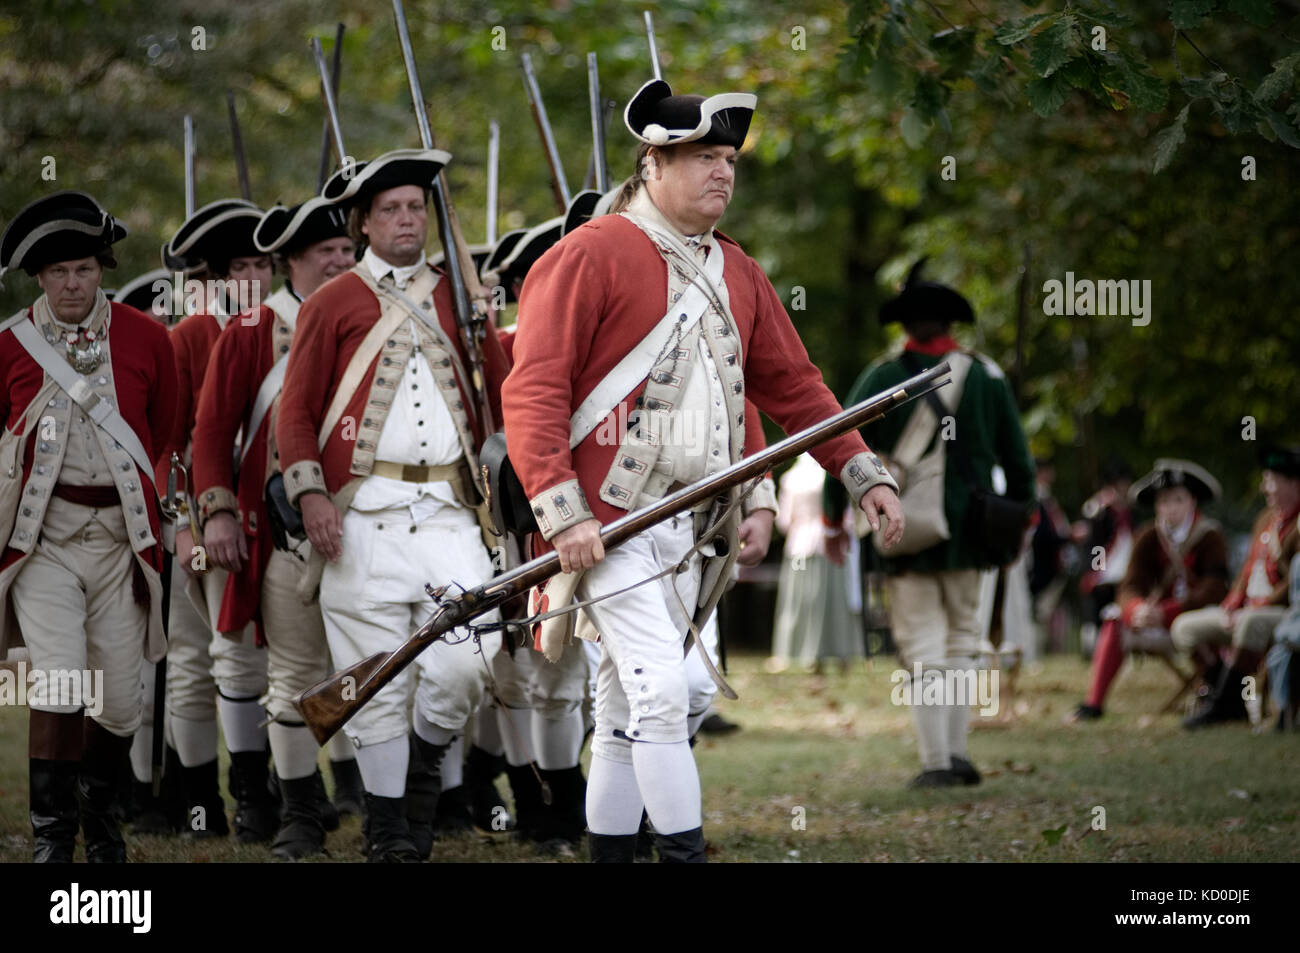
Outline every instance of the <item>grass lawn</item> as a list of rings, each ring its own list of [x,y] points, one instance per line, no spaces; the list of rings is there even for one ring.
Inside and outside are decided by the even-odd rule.
[[[904,785],[919,769],[908,710],[890,704],[892,659],[822,676],[798,673],[766,674],[760,657],[739,655],[731,659],[731,680],[742,698],[720,709],[744,730],[721,738],[704,738],[696,750],[704,788],[705,827],[712,861],[814,862],[819,861],[1295,861],[1300,855],[1300,734],[1253,733],[1245,724],[1187,734],[1174,716],[1154,713],[1173,687],[1171,674],[1153,662],[1128,665],[1113,689],[1107,717],[1096,723],[1065,727],[1061,719],[1084,695],[1089,672],[1078,658],[1053,657],[1021,673],[1010,700],[1003,685],[1003,717],[972,720],[971,758],[986,776],[979,787],[909,792]],[[32,837],[27,814],[26,710],[0,707],[0,861],[29,861]],[[227,841],[197,843],[127,836],[133,861],[255,862],[272,860],[268,850]],[[499,836],[474,835],[442,842],[434,850],[438,861],[541,861],[537,851]],[[350,818],[329,839],[330,861],[360,860],[360,823]],[[1105,830],[1092,829],[1098,808],[1104,808]]]

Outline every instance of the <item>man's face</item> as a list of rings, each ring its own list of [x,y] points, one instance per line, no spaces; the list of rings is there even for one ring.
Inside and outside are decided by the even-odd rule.
[[[1169,530],[1182,525],[1195,509],[1195,497],[1185,487],[1177,486],[1164,488],[1157,491],[1155,502],[1156,519],[1159,524]]]
[[[1300,504],[1300,480],[1272,470],[1264,470],[1261,486],[1268,506],[1282,513],[1286,513]]]
[[[355,262],[354,243],[348,237],[337,237],[314,243],[289,259],[290,279],[294,289],[305,299],[327,281],[352,267]]]
[[[723,215],[732,196],[735,180],[736,148],[729,146],[688,143],[672,147],[671,161],[658,149],[650,151],[654,159],[654,169],[647,183],[651,198],[668,219],[687,235],[695,235],[711,229]]]
[[[54,315],[64,323],[77,324],[89,314],[102,278],[103,266],[93,257],[48,264],[37,273],[38,284],[47,297]]]
[[[417,186],[402,186],[376,193],[361,227],[375,253],[382,259],[394,265],[406,266],[415,264],[423,252],[427,237],[427,209],[424,190]]]
[[[259,305],[269,294],[273,272],[272,261],[269,255],[257,255],[232,258],[226,280],[226,294],[228,306],[231,313],[243,312]]]

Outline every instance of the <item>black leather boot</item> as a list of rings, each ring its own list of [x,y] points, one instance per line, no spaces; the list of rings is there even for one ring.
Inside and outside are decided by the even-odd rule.
[[[357,762],[354,758],[341,761],[330,761],[331,774],[334,784],[333,805],[339,815],[362,815],[365,791]]]
[[[661,863],[706,863],[705,842],[701,827],[690,830],[669,835],[655,834],[655,842]]]
[[[322,821],[318,785],[322,784],[319,771],[314,774],[303,778],[289,780],[279,779],[283,809],[283,818],[271,849],[272,855],[282,860],[295,860],[324,853],[326,830]]]
[[[542,832],[545,806],[543,802],[540,784],[530,764],[517,766],[507,766],[506,771],[514,800],[515,836],[523,840],[536,841]]]
[[[30,817],[34,839],[33,861],[39,863],[72,863],[80,816],[77,793],[79,762],[33,758],[29,760]]]
[[[230,792],[237,802],[234,820],[236,835],[241,843],[265,843],[273,838],[279,826],[279,811],[268,789],[269,770],[268,753],[264,751],[232,752],[229,774]]]
[[[340,823],[340,815],[338,810],[330,799],[326,790],[322,772],[318,769],[312,774],[314,797],[321,823],[327,833],[338,830]],[[287,806],[283,799],[283,790],[282,785],[280,789],[281,820],[282,824]]]
[[[1183,728],[1192,730],[1211,725],[1233,721],[1244,721],[1250,719],[1242,693],[1243,681],[1253,674],[1253,670],[1246,671],[1235,668],[1225,668],[1208,705],[1201,711],[1183,721]]]
[[[470,814],[466,786],[462,784],[454,788],[440,791],[432,824],[434,840],[459,836],[473,830],[474,822]]]
[[[371,863],[396,862],[418,862],[421,858],[411,837],[404,798],[387,798],[373,795],[368,792],[364,796],[364,830],[367,861]]]
[[[132,741],[130,736],[123,737],[113,734],[88,717],[85,723],[85,748],[80,768],[77,792],[87,861],[91,863],[126,863],[126,850],[115,808],[117,800],[119,767],[124,753],[129,751]]]
[[[183,824],[183,834],[198,839],[224,837],[229,834],[229,827],[225,812],[225,805],[219,790],[218,760],[214,759],[196,766],[181,768],[181,778],[186,812]]]
[[[134,835],[170,836],[180,833],[185,829],[186,811],[181,779],[182,768],[174,748],[166,746],[163,772],[158,796],[154,797],[151,781],[134,781],[133,786],[134,812],[131,830]]]
[[[467,794],[468,810],[474,824],[482,830],[497,832],[512,830],[515,826],[514,819],[510,816],[505,802],[495,784],[495,779],[507,770],[505,755],[494,755],[473,745],[466,759],[464,773],[464,785]]]
[[[554,847],[565,844],[573,848],[580,846],[586,827],[585,805],[586,783],[579,765],[564,770],[541,770],[542,779],[551,787],[552,802],[543,813],[542,833],[538,839]]]
[[[409,736],[411,746],[406,785],[405,808],[411,839],[421,860],[426,860],[430,857],[434,838],[433,825],[441,789],[440,767],[449,745],[434,745],[420,738],[412,732]]]
[[[638,835],[607,835],[588,833],[589,860],[593,863],[634,863]]]

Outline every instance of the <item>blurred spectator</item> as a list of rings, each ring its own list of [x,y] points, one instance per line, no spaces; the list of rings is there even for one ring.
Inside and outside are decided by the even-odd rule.
[[[786,536],[777,600],[772,655],[767,667],[772,672],[783,671],[794,662],[807,669],[819,670],[824,659],[837,659],[844,669],[850,660],[863,657],[862,628],[850,609],[850,568],[832,563],[826,556],[826,538],[822,518],[822,495],[825,473],[809,454],[802,454],[779,481],[777,526]]]
[[[1184,721],[1184,727],[1191,729],[1222,722],[1248,719],[1246,679],[1252,679],[1273,638],[1273,630],[1285,615],[1289,600],[1289,567],[1300,542],[1296,523],[1300,510],[1300,448],[1266,448],[1261,454],[1262,486],[1267,506],[1255,523],[1249,554],[1228,596],[1220,604],[1178,616],[1171,629],[1173,640],[1180,651],[1192,655],[1205,670],[1205,681],[1213,690],[1202,709]],[[1231,648],[1226,665],[1220,658],[1220,649]]]
[[[1133,476],[1131,469],[1121,460],[1112,460],[1103,471],[1103,486],[1084,503],[1082,510],[1083,519],[1073,524],[1074,541],[1082,546],[1085,570],[1078,586],[1084,602],[1084,619],[1081,636],[1085,654],[1090,654],[1095,643],[1103,609],[1114,601],[1118,584],[1126,572],[1132,545],[1132,513],[1128,499],[1128,492]]]
[[[1138,504],[1155,507],[1156,519],[1138,531],[1127,570],[1119,588],[1116,603],[1106,608],[1092,662],[1092,682],[1086,701],[1075,710],[1073,720],[1092,720],[1100,717],[1107,692],[1122,665],[1126,650],[1173,653],[1169,628],[1181,613],[1219,602],[1227,592],[1227,545],[1218,523],[1198,513],[1198,507],[1220,496],[1219,484],[1207,471],[1190,461],[1171,459],[1157,459],[1153,471],[1133,486],[1129,497]]]

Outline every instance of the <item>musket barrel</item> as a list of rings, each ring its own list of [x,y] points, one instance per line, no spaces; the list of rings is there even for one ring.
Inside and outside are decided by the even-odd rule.
[[[232,138],[232,144],[241,196],[246,201],[252,201],[251,184],[233,92],[231,89],[226,89],[225,93]]]
[[[554,139],[552,130],[534,73],[530,55],[526,52],[521,55],[522,66],[526,89],[543,142],[552,172],[561,213],[567,208],[571,198],[567,181]]]
[[[184,119],[185,195],[185,201],[186,219],[192,216],[196,208],[195,155],[195,146],[194,129],[192,116],[186,115]]]
[[[341,167],[347,164],[347,156],[336,103],[330,77],[319,38],[311,37],[310,44],[321,81],[322,93],[325,103],[336,149]]]
[[[498,204],[499,144],[500,130],[496,119],[489,122],[489,138],[487,180],[486,241],[489,246],[495,246],[497,239]]]
[[[660,64],[652,16],[651,12],[647,10],[644,14],[645,25],[648,41],[653,74],[655,79],[662,79]]]
[[[604,121],[597,62],[597,55],[594,51],[587,54],[589,87],[589,101],[591,117],[595,183],[595,189],[603,194],[610,188],[606,155]]]
[[[331,140],[330,120],[327,116],[322,125],[322,134],[320,164],[319,166],[317,192],[322,189],[329,175],[329,159]],[[343,37],[345,30],[345,25],[341,22],[337,24],[330,85],[335,99],[338,97],[341,79],[341,58]]]

